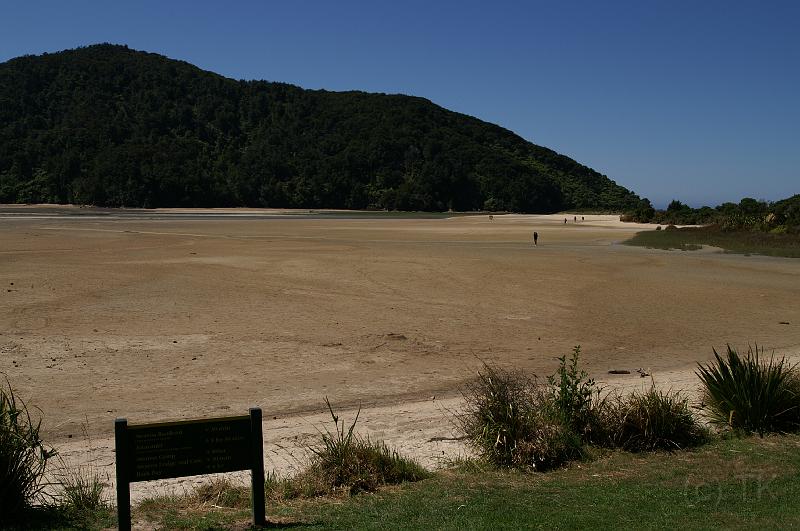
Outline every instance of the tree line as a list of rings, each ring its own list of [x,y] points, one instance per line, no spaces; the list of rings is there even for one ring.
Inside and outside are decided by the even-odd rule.
[[[800,233],[800,194],[782,200],[770,202],[744,197],[739,203],[725,202],[714,208],[707,206],[693,208],[677,200],[672,200],[665,210],[656,210],[647,199],[641,199],[634,209],[629,210],[620,218],[625,221],[671,225],[715,225],[724,230],[740,230],[779,233]]]
[[[116,45],[104,44],[38,56],[25,56],[0,64],[0,203],[71,203],[118,207],[215,207],[230,206],[425,210],[553,212],[565,209],[628,210],[637,206],[640,197],[601,174],[551,150],[533,144],[503,128],[440,107],[422,98],[396,95],[308,90],[278,82],[231,80],[182,62]]]

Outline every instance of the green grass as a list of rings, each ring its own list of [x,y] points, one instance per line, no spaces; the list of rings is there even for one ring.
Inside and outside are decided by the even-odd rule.
[[[800,258],[800,234],[774,234],[761,232],[741,231],[726,232],[713,227],[702,227],[700,228],[684,228],[673,230],[665,230],[657,231],[653,230],[640,232],[624,243],[630,245],[661,249],[696,250],[705,245],[722,248],[727,252],[739,254],[753,254],[784,257]]]
[[[792,502],[800,496],[800,436],[793,435],[719,440],[699,449],[668,454],[608,452],[590,463],[575,463],[568,468],[548,473],[524,473],[511,470],[492,471],[480,466],[461,466],[456,470],[439,472],[429,480],[384,488],[375,493],[347,497],[307,499],[270,503],[266,511],[270,522],[300,529],[453,529],[587,528],[642,529],[787,528],[800,525],[800,504]],[[246,527],[248,514],[245,509],[198,509],[196,502],[175,499],[158,510],[149,509],[147,522],[156,527],[202,529]]]
[[[23,518],[12,524],[2,527],[2,529],[15,530],[38,530],[42,529],[51,530],[102,530],[116,527],[116,513],[114,508],[109,506],[98,507],[90,511],[76,511],[72,508],[64,505],[50,504],[43,506],[39,506],[27,509]]]
[[[154,527],[164,529],[195,529],[246,528],[251,522],[251,508],[250,488],[235,484],[225,479],[218,478],[206,484],[201,485],[185,496],[163,496],[147,499],[134,508],[132,514],[134,525],[138,522],[146,527]]]

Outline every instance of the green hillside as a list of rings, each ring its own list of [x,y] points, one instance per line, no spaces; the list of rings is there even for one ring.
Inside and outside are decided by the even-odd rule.
[[[532,144],[505,129],[440,107],[423,98],[358,92],[313,91],[282,83],[232,80],[159,55],[135,51],[123,46],[104,44],[44,55],[19,57],[0,65],[0,203],[46,202],[138,207],[183,206],[243,206],[423,210],[429,211],[490,209],[524,212],[548,212],[576,208],[623,211],[635,208],[640,198],[603,175],[549,149]]]

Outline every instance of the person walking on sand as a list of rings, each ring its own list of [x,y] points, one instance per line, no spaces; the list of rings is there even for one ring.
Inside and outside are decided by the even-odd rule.
[[[534,231],[533,236],[534,245],[537,246],[538,246],[538,232]]]
[[[565,216],[564,220],[564,224],[567,224],[567,219]]]

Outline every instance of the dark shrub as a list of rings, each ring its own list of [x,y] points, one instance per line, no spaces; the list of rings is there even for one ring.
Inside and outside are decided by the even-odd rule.
[[[518,441],[513,456],[512,466],[519,468],[541,471],[548,471],[562,466],[571,461],[582,458],[584,454],[581,438],[556,416],[545,413],[537,416],[533,423],[534,427],[526,437]]]
[[[34,422],[26,405],[16,397],[8,381],[6,388],[0,388],[0,524],[12,522],[20,518],[22,514],[41,495],[43,487],[42,480],[48,460],[55,455],[55,451],[45,446],[39,435],[41,420]]]

